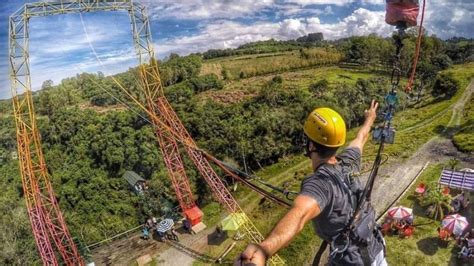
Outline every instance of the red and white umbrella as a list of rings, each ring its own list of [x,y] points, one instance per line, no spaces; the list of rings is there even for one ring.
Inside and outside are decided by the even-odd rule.
[[[408,218],[413,215],[413,210],[410,208],[405,207],[401,206],[396,206],[398,207],[393,207],[388,210],[387,215],[390,218],[397,220],[403,220]]]
[[[456,236],[460,236],[466,228],[467,228],[469,224],[466,218],[467,217],[462,216],[458,214],[453,214],[445,217],[442,221],[442,227],[448,230],[454,234]]]

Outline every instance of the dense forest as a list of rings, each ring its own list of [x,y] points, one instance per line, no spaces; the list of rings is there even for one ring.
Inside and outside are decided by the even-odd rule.
[[[382,38],[374,35],[348,38],[335,41],[325,41],[321,33],[290,41],[271,40],[247,44],[235,49],[213,50],[188,56],[170,55],[167,60],[160,62],[160,72],[167,97],[198,145],[217,157],[237,165],[256,169],[276,162],[283,157],[301,152],[302,122],[310,110],[321,105],[333,107],[343,115],[349,127],[357,127],[363,120],[363,111],[373,97],[381,102],[389,86],[389,76],[394,48],[391,38]],[[111,78],[101,74],[80,73],[55,85],[50,80],[43,83],[42,90],[33,95],[46,159],[56,194],[72,234],[84,243],[93,243],[142,223],[149,214],[159,215],[177,205],[152,128],[145,119],[146,115],[135,108],[132,113],[124,103],[129,102]],[[380,74],[378,78],[358,79],[354,85],[329,81],[325,79],[315,80],[311,85],[289,89],[284,86],[285,78],[274,69],[260,72],[273,76],[251,97],[229,104],[196,97],[206,92],[222,90],[233,81],[248,78],[236,75],[230,80],[220,73],[201,74],[202,67],[210,58],[214,62],[222,57],[282,52],[290,52],[304,60],[322,54],[312,55],[315,47],[341,56],[328,64],[368,68]],[[16,146],[14,121],[11,115],[11,101],[0,101],[0,208],[2,215],[0,226],[0,242],[4,244],[0,252],[0,264],[29,264],[38,259],[22,197],[22,189],[15,152]],[[437,99],[450,98],[459,87],[450,75],[441,75],[437,73],[453,64],[474,61],[474,41],[458,38],[444,41],[434,36],[426,36],[422,43],[417,86],[412,95],[402,95],[401,107],[410,108],[411,104],[407,99],[416,98],[421,88]],[[133,170],[150,182],[149,197],[134,195],[122,177],[123,172]],[[189,161],[185,161],[198,204],[207,204],[210,200],[210,193],[204,182],[198,182],[199,176]],[[402,57],[403,76],[408,77],[415,44],[415,31],[406,39]],[[114,75],[129,91],[137,91],[137,69]]]

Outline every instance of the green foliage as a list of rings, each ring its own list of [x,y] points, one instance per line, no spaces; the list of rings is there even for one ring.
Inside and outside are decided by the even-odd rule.
[[[468,152],[473,152],[474,150],[474,103],[471,98],[470,100],[466,102],[461,119],[460,130],[454,135],[453,139],[453,143],[459,151]]]
[[[431,60],[432,64],[439,70],[444,70],[448,68],[452,65],[452,61],[448,55],[444,54],[440,54],[432,57]]]
[[[317,33],[311,33],[305,36],[303,36],[297,39],[296,41],[299,42],[313,43],[317,43],[323,41],[324,39],[323,33],[319,32]]]
[[[256,56],[249,56],[234,58],[226,58],[220,61],[212,61],[205,64],[214,64],[218,63],[222,68],[229,72],[228,78],[233,77],[233,78],[238,77],[241,79],[256,76],[272,73],[277,73],[305,67],[331,65],[340,62],[342,58],[342,54],[334,48],[310,48],[308,49],[303,49],[302,52],[288,52]]]
[[[283,83],[283,77],[279,75],[277,75],[273,77],[272,80],[273,83],[279,84]]]
[[[216,89],[218,90],[223,89],[224,85],[222,81],[218,79],[217,75],[213,74],[209,74],[207,75],[191,78],[189,81],[189,83],[195,92],[197,93],[212,89]]]
[[[200,56],[196,55],[190,55],[185,57],[181,57],[177,55],[171,55],[168,61],[161,63],[159,67],[163,86],[167,86],[178,83],[185,80],[197,75],[200,71],[202,60]]]
[[[446,98],[451,98],[457,91],[459,86],[457,80],[449,73],[440,73],[437,77],[432,91],[432,95],[436,97],[441,96],[445,97]]]
[[[377,64],[389,64],[390,60],[390,55],[393,55],[394,47],[391,40],[382,38],[375,35],[370,35],[366,37],[359,36],[357,37],[351,37],[346,40],[342,42],[341,46],[343,51],[345,51],[345,59],[349,62],[359,63],[364,65],[376,63]]]
[[[422,206],[426,207],[430,206],[432,211],[428,214],[435,220],[440,220],[444,217],[446,212],[452,211],[452,206],[449,205],[452,199],[449,194],[444,194],[442,188],[435,183],[431,183],[430,188],[427,195],[423,198],[422,202]]]
[[[312,84],[309,86],[309,90],[317,97],[320,97],[327,91],[329,87],[329,82],[325,79],[324,79],[317,81],[318,82]]]
[[[270,40],[253,42],[242,45],[235,49],[212,49],[207,51],[203,53],[203,58],[206,59],[218,58],[219,57],[238,56],[256,54],[272,53],[289,51],[301,49],[299,48],[304,47],[309,47],[314,45],[303,41],[277,41],[272,39]]]
[[[469,59],[474,53],[474,42],[472,39],[458,38],[454,37],[454,38],[447,40],[446,54],[456,63],[460,63],[467,62]]]
[[[0,218],[0,240],[2,244],[0,251],[0,264],[5,265],[39,265],[40,261],[31,230],[31,226],[27,214],[24,201],[20,196],[21,186],[21,181],[17,178],[8,177],[6,173],[10,173],[14,176],[18,176],[13,171],[8,171],[7,167],[18,167],[17,164],[12,163],[0,167],[0,177],[1,181],[0,186],[2,193],[0,197],[0,210],[2,214]],[[19,185],[13,187],[8,181]]]
[[[453,142],[456,147],[460,150],[464,152],[473,152],[474,150],[474,126],[470,126],[472,127],[467,127],[463,129],[459,132],[455,134],[453,138]]]

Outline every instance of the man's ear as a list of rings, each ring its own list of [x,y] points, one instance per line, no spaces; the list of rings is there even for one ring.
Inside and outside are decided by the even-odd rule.
[[[315,146],[313,141],[309,140],[309,147],[308,145],[309,151],[311,151],[312,152],[316,150],[316,146]]]

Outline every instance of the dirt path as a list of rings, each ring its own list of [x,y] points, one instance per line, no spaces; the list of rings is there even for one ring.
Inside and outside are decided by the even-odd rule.
[[[474,165],[474,158],[471,158],[469,155],[458,152],[451,142],[451,138],[460,125],[465,104],[470,100],[474,91],[474,81],[472,81],[466,89],[461,97],[452,107],[453,111],[451,118],[444,130],[439,136],[434,137],[426,143],[414,154],[408,159],[401,163],[396,163],[386,166],[382,166],[374,187],[373,200],[376,210],[379,212],[383,211],[403,190],[428,161],[433,162],[441,162],[452,158],[456,158],[472,166]]]

